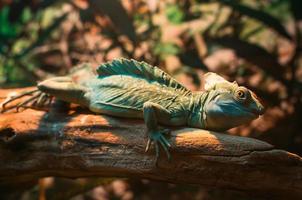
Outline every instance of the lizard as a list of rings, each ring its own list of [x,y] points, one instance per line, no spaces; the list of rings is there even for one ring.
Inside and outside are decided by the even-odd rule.
[[[83,64],[79,69],[67,76],[49,78],[37,84],[37,89],[26,93],[28,94],[38,93],[16,107],[23,107],[29,102],[35,99],[45,100],[44,96],[51,97],[71,103],[75,103],[85,107],[95,113],[127,118],[137,118],[144,119],[147,129],[148,140],[145,151],[149,150],[152,143],[155,145],[156,161],[159,157],[160,146],[166,153],[169,160],[171,156],[169,150],[171,146],[166,136],[170,129],[163,129],[158,125],[167,126],[185,126],[210,130],[215,131],[224,131],[229,129],[252,121],[264,113],[264,107],[256,95],[246,87],[240,86],[235,82],[230,82],[213,72],[209,72],[204,75],[205,86],[203,91],[192,92],[186,88],[169,75],[157,67],[131,59],[120,58],[100,65],[95,72],[90,64]],[[2,103],[2,111],[5,111],[5,105],[13,100],[25,95],[25,93],[10,99]]]

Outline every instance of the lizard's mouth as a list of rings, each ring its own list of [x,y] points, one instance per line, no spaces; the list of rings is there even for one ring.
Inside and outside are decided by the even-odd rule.
[[[258,112],[260,111],[256,109],[250,110],[252,109],[244,109],[242,110],[246,113],[244,114],[250,117],[248,118],[256,119],[260,117],[262,115]]]
[[[261,104],[259,103],[257,106],[257,108],[253,109],[251,112],[256,115],[260,116],[264,114],[265,112],[265,107]]]

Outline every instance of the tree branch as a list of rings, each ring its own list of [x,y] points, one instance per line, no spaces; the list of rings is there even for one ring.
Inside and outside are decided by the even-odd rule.
[[[29,181],[39,177],[52,176],[68,177],[72,178],[93,176],[130,177],[145,178],[176,183],[198,184],[210,187],[240,190],[259,195],[273,197],[302,198],[302,158],[294,154],[281,150],[275,149],[269,144],[255,139],[233,136],[204,130],[189,128],[174,129],[170,138],[172,146],[171,151],[172,159],[169,163],[163,153],[160,158],[157,167],[155,163],[154,149],[146,154],[144,150],[146,144],[145,127],[142,120],[129,120],[97,115],[77,107],[73,107],[68,111],[60,111],[55,106],[48,112],[28,109],[18,113],[11,112],[0,115],[0,184],[4,184],[21,181]],[[0,102],[10,93],[16,90],[0,90]]]

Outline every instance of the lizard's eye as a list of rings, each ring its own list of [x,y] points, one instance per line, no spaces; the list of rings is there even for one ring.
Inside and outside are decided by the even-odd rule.
[[[242,88],[240,88],[236,90],[235,94],[235,98],[240,101],[243,101],[247,99],[248,94],[247,93],[248,91]]]

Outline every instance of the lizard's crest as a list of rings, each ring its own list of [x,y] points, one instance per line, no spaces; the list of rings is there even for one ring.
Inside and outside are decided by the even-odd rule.
[[[239,85],[235,82],[230,82],[226,80],[222,77],[218,75],[217,74],[212,72],[209,72],[204,75],[205,81],[205,87],[204,85],[205,90],[209,90],[217,88],[223,86],[230,86],[234,85],[238,86]]]
[[[160,69],[158,67],[152,66],[144,62],[140,62],[133,59],[129,59],[121,58],[119,59],[115,59],[112,61],[105,63],[101,65],[97,68],[98,78],[102,78],[115,75],[120,75],[131,76],[143,79],[149,82],[156,82],[162,85],[167,85],[165,86],[170,87],[174,88],[183,94],[189,94],[192,92],[179,83],[172,77],[171,76]]]
[[[205,88],[208,93],[208,97],[204,107],[205,109],[205,116],[206,128],[214,130],[226,130],[230,128],[238,126],[251,121],[259,117],[259,115],[262,115],[264,111],[264,107],[260,102],[257,96],[250,90],[242,86],[240,86],[235,82],[230,82],[226,80],[222,77],[214,73],[207,73],[205,76]]]

